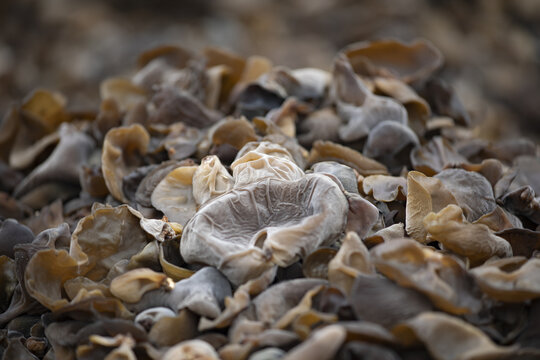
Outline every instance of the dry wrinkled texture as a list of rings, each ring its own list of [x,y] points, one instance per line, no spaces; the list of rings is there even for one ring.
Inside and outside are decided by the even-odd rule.
[[[151,197],[152,205],[157,209],[161,211],[172,221],[185,225],[196,212],[197,204],[196,205],[193,189],[193,177],[199,166],[182,166],[175,169],[165,176],[157,185],[152,193]]]
[[[229,191],[233,186],[234,181],[232,177],[228,172],[226,168],[222,165],[217,156],[209,156],[201,160],[200,165],[193,174],[193,196],[196,202],[201,205],[212,199]]]
[[[139,165],[139,156],[146,153],[150,139],[148,132],[141,126],[137,124],[129,127],[121,127],[110,130],[105,137],[102,155],[102,172],[108,189],[115,198],[124,202],[127,202],[122,190],[122,185],[123,177],[127,175]]]
[[[404,239],[380,244],[371,251],[373,261],[377,270],[387,277],[403,286],[414,288],[429,297],[436,307],[453,314],[459,314],[475,312],[480,310],[481,304],[478,292],[473,279],[462,266],[454,258],[434,251],[427,247],[423,247],[413,240]]]
[[[236,160],[231,164],[234,180],[234,187],[237,188],[269,178],[293,181],[301,178],[305,175],[302,170],[293,160],[292,156],[287,149],[279,145],[265,141],[263,141],[253,150],[246,148],[249,144],[239,152]]]
[[[218,267],[234,284],[240,284],[259,275],[273,265],[287,266],[319,246],[332,244],[340,234],[345,224],[345,215],[348,209],[347,202],[338,185],[324,175],[312,174],[295,181],[288,181],[269,179],[233,190],[216,199],[196,213],[184,230],[180,249],[183,257],[188,262],[199,262]],[[242,214],[257,214],[247,217]]]
[[[459,255],[467,257],[470,261],[472,266],[477,266],[493,256],[504,257],[512,256],[512,249],[509,243],[505,240],[493,234],[491,230],[485,225],[481,224],[471,224],[466,222],[462,209],[452,203],[437,213],[429,213],[423,220],[425,228],[428,234],[428,240],[438,241],[447,249]]]
[[[540,269],[540,259],[536,258],[528,260],[523,257],[513,257],[489,262],[471,271],[477,280],[478,284],[483,291],[490,296],[498,300],[508,302],[522,302],[540,297],[540,277],[538,276]]]

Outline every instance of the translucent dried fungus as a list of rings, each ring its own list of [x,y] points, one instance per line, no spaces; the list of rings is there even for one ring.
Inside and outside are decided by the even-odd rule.
[[[261,274],[275,264],[287,267],[300,257],[304,256],[319,246],[333,244],[345,226],[345,215],[348,210],[346,199],[336,183],[324,175],[312,174],[295,181],[286,181],[275,179],[269,179],[232,190],[201,209],[185,227],[180,247],[183,258],[189,262],[199,262],[218,267],[234,284],[240,284]]]

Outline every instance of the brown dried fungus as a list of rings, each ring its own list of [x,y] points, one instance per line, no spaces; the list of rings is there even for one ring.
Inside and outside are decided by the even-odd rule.
[[[309,67],[287,68],[258,55],[245,57],[217,48],[206,48],[201,54],[173,45],[158,46],[139,55],[136,72],[108,78],[101,83],[99,107],[88,112],[73,111],[62,94],[39,89],[8,109],[0,126],[0,358],[7,359],[379,359],[534,359],[539,357],[540,291],[540,165],[538,144],[526,139],[485,140],[479,112],[469,114],[455,91],[435,74],[443,63],[442,53],[427,41],[376,40],[349,45],[339,52],[327,70]],[[468,93],[467,85],[458,81],[460,92]]]

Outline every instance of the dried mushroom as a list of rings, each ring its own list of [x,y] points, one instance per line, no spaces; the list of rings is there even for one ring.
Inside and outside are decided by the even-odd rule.
[[[337,185],[329,178],[323,175],[311,174],[294,181],[268,179],[233,190],[216,199],[210,204],[200,209],[185,227],[180,247],[183,258],[188,262],[199,262],[218,267],[234,284],[240,284],[261,274],[273,265],[288,266],[320,245],[328,245],[335,241],[345,226],[345,215],[348,209],[345,197]],[[258,216],[246,216],[254,213]]]
[[[431,213],[426,216],[423,221],[428,234],[428,240],[439,241],[445,248],[457,254],[467,257],[470,261],[472,266],[477,266],[493,256],[504,257],[512,256],[512,249],[509,243],[505,240],[493,234],[491,230],[485,225],[481,224],[470,224],[465,221],[462,209],[452,203],[437,213]]]
[[[405,109],[402,105],[390,98],[375,95],[369,91],[353,71],[349,63],[342,57],[338,57],[334,64],[334,83],[337,100],[337,110],[339,115],[346,121],[339,131],[340,140],[351,142],[360,139],[368,135],[373,128],[381,122],[386,120],[394,121],[406,125],[407,123],[407,114]]]
[[[343,51],[350,62],[355,72],[367,76],[376,76],[395,77],[400,79],[407,83],[424,80],[434,71],[442,65],[443,57],[439,50],[428,41],[418,39],[411,43],[407,44],[394,40],[387,40],[369,41],[352,44],[346,47]]]
[[[336,54],[330,71],[309,67],[287,68],[260,56],[245,57],[214,47],[195,53],[172,44],[144,51],[134,72],[116,75],[101,82],[99,106],[81,112],[80,107],[95,103],[83,93],[69,104],[61,94],[39,89],[9,107],[0,126],[0,358],[5,359],[256,359],[537,359],[540,354],[540,151],[534,140],[513,138],[513,130],[492,119],[509,117],[507,104],[482,103],[473,81],[480,76],[497,97],[520,82],[513,76],[523,71],[536,75],[527,65],[529,34],[513,27],[523,22],[523,1],[503,8],[512,18],[508,56],[518,56],[523,68],[517,73],[487,66],[474,77],[451,79],[456,91],[442,80],[455,73],[458,55],[474,58],[477,36],[458,50],[451,47],[458,43],[439,16],[449,5],[430,5],[422,26],[437,24],[433,37],[447,36],[442,48],[452,56],[443,70],[441,53],[427,41],[378,40],[352,44]],[[377,30],[388,14],[409,16],[407,6],[377,2],[377,10],[358,22]],[[286,36],[289,22],[301,7],[312,19],[347,2],[339,1],[331,6],[287,4],[290,12],[276,28]],[[474,19],[480,29],[502,9],[498,1]],[[269,2],[264,9],[269,13],[255,28],[270,29],[278,18],[270,11],[277,5]],[[204,4],[188,10],[186,19],[213,10]],[[315,42],[300,31],[300,50],[312,49]],[[526,100],[535,92],[525,86],[511,93]],[[21,80],[8,71],[0,76],[8,86]],[[224,14],[233,14],[238,4],[219,5]],[[347,4],[343,19],[350,18],[356,4]],[[526,119],[531,104],[516,107]],[[307,51],[309,66],[322,60]],[[465,20],[479,11],[459,12]],[[0,74],[4,59],[0,40]],[[467,96],[465,104],[457,97],[458,92]]]
[[[150,138],[148,132],[141,126],[137,124],[129,127],[121,127],[110,130],[106,135],[103,146],[102,159],[102,170],[104,179],[108,189],[115,198],[124,202],[128,202],[124,195],[122,188],[123,177],[139,166],[141,161],[140,156],[146,153],[149,145]]]
[[[195,213],[197,205],[195,201],[193,189],[193,178],[198,168],[197,166],[182,166],[173,170],[162,179],[152,192],[151,198],[152,206],[161,211],[172,221],[185,225]]]
[[[540,297],[540,281],[538,275],[540,268],[540,259],[534,258],[528,260],[523,257],[512,257],[510,258],[497,260],[489,262],[472,270],[472,273],[475,277],[480,288],[487,294],[495,299],[507,302],[520,302],[533,299]]]
[[[453,314],[461,314],[479,311],[482,305],[480,299],[479,293],[473,278],[466,271],[459,262],[450,256],[442,254],[423,246],[412,240],[396,240],[378,245],[371,250],[371,257],[377,270],[387,277],[406,287],[411,287],[426,295],[438,308]]]

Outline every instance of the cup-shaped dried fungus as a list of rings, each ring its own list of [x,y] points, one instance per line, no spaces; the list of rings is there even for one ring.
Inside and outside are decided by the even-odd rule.
[[[127,175],[137,167],[140,162],[139,155],[146,153],[150,141],[150,137],[147,131],[141,126],[136,124],[129,127],[121,127],[110,130],[105,137],[102,155],[102,172],[108,189],[115,198],[124,202],[128,202],[124,195],[122,188],[123,177]]]
[[[344,229],[348,208],[347,201],[340,188],[334,181],[325,175],[312,174],[295,181],[286,181],[275,179],[269,179],[235,189],[221,196],[199,210],[184,229],[180,248],[183,258],[188,262],[200,262],[217,267],[235,284],[240,284],[261,274],[275,264],[282,266],[291,265],[300,256],[304,256],[320,246],[332,244]]]

